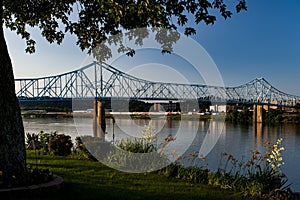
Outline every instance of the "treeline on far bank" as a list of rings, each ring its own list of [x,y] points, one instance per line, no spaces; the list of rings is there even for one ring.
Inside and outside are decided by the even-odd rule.
[[[298,103],[295,107],[294,112],[286,112],[280,108],[274,109],[271,108],[267,110],[263,108],[263,123],[269,124],[288,123],[300,123],[300,103],[298,106]],[[240,107],[236,107],[229,111],[226,115],[226,121],[236,123],[252,123],[253,121],[253,112],[251,108],[247,106],[242,106]]]
[[[155,108],[155,104],[153,102],[141,101],[132,99],[128,100],[116,100],[106,99],[102,100],[105,110],[111,110],[115,112],[145,112],[154,111],[177,112],[186,112],[201,111],[205,112],[211,104],[211,102],[207,101],[204,102],[200,101],[197,104],[197,101],[178,102],[168,101],[160,102],[158,108]],[[30,101],[20,101],[20,106],[23,111],[34,110],[43,110],[47,112],[71,112],[74,110],[88,110],[93,109],[94,104],[94,100],[76,100],[72,101],[72,99],[59,100],[52,98],[44,100]]]
[[[66,115],[73,111],[74,106],[79,109],[83,110],[87,110],[93,108],[93,101],[91,100],[86,101],[72,102],[72,100],[58,101],[50,99],[46,101],[36,101],[20,102],[21,109],[24,111],[33,110],[42,110],[46,112],[65,112]],[[263,122],[267,124],[290,123],[300,123],[300,104],[296,104],[292,112],[286,112],[280,108],[263,110]],[[152,110],[155,104],[147,102],[134,100],[124,101],[125,100],[117,101],[105,100],[104,105],[105,109],[116,111],[143,112],[147,112]],[[161,110],[169,112],[169,111],[185,113],[190,112],[203,112],[210,111],[209,108],[211,106],[211,102],[207,101],[199,101],[198,103],[193,101],[193,102],[166,103],[161,105]],[[227,122],[240,123],[252,123],[253,119],[253,111],[252,106],[245,104],[246,105],[241,104],[237,105],[233,105],[227,106],[231,109],[227,109],[226,118],[225,118]],[[199,116],[199,120],[208,120],[212,117],[209,115]],[[171,119],[181,119],[181,116],[175,115],[177,116],[167,116]]]

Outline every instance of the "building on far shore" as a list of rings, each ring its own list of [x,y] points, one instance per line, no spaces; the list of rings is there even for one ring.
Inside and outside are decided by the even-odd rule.
[[[213,106],[209,106],[209,110],[210,112],[214,112],[223,113],[221,112],[226,113],[228,111],[229,107],[228,105],[211,105]]]

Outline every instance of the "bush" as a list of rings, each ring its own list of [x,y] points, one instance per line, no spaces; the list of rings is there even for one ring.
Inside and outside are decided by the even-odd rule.
[[[21,179],[19,178],[15,178],[7,185],[4,181],[4,179],[2,171],[0,169],[0,189],[4,189],[18,187],[22,187],[26,186],[35,185],[48,182],[52,180],[53,180],[53,175],[50,171],[46,169],[42,169],[34,168],[29,167],[28,169],[27,167],[27,172],[25,176]],[[2,199],[3,195],[1,198]]]
[[[42,131],[39,134],[39,138],[41,145],[41,149],[44,151],[42,152],[49,153],[49,142],[57,136],[57,133],[56,132],[46,133]]]
[[[177,162],[173,163],[172,163],[169,165],[160,170],[159,171],[159,172],[168,177],[174,177],[179,179],[184,180],[191,183],[202,183],[207,184],[208,182],[208,177],[210,173],[210,171],[201,167],[192,166],[188,167],[185,167]]]
[[[72,151],[73,144],[71,140],[71,137],[63,134],[58,134],[60,135],[56,135],[51,141],[50,139],[48,146],[50,154],[62,156],[66,156],[71,154],[71,149]]]
[[[39,134],[31,133],[33,134],[27,133],[26,134],[26,149],[29,150],[36,150],[40,149],[42,145],[41,144],[40,140],[39,139]]]
[[[86,160],[84,159],[90,160],[97,161],[97,160],[88,150],[84,144],[81,137],[76,137],[75,140],[75,150],[72,155],[74,158],[78,159],[82,159]],[[88,137],[83,137],[86,138]]]
[[[150,153],[156,151],[156,149],[154,145],[145,141],[144,139],[139,139],[135,138],[134,140],[128,139],[123,139],[118,143],[117,144],[118,147],[123,150],[128,152],[137,153]]]
[[[114,146],[109,142],[104,141],[102,138],[95,137],[86,135],[86,136],[75,137],[75,145],[73,149],[74,150],[71,155],[72,158],[82,160],[103,161],[109,155],[114,148]]]
[[[49,153],[49,150],[48,145],[50,141],[50,140],[54,139],[57,135],[57,133],[56,132],[46,133],[42,131],[37,134],[35,133],[26,133],[26,149],[29,150],[41,150],[46,153]]]

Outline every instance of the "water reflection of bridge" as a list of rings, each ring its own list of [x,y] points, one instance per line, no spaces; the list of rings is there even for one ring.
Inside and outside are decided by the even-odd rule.
[[[16,93],[20,101],[63,101],[73,99],[117,99],[124,100],[128,99],[143,100],[182,100],[197,99],[201,101],[234,103],[255,104],[260,104],[280,106],[294,106],[300,100],[300,96],[290,95],[278,90],[270,84],[263,78],[259,78],[239,86],[235,87],[224,87],[195,84],[181,84],[171,83],[153,82],[141,79],[122,72],[112,66],[95,62],[77,70],[53,76],[37,78],[33,78],[15,79]]]

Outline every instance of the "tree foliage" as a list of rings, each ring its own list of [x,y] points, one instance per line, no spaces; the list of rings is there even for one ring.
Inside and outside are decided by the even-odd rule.
[[[77,38],[77,45],[83,50],[88,48],[89,51],[111,36],[127,30],[144,27],[154,27],[175,30],[179,27],[184,27],[184,34],[189,35],[196,33],[195,25],[201,23],[210,24],[214,24],[217,18],[216,10],[225,19],[230,18],[233,14],[223,0],[126,0],[35,0],[3,0],[4,11],[2,24],[3,22],[6,27],[20,35],[26,40],[27,45],[26,52],[33,53],[35,50],[35,42],[30,35],[30,27],[36,27],[40,29],[42,35],[51,43],[55,42],[59,44],[63,41],[66,33],[74,34]],[[245,0],[236,1],[235,10],[239,12],[247,9]],[[123,49],[129,51],[124,46]]]

